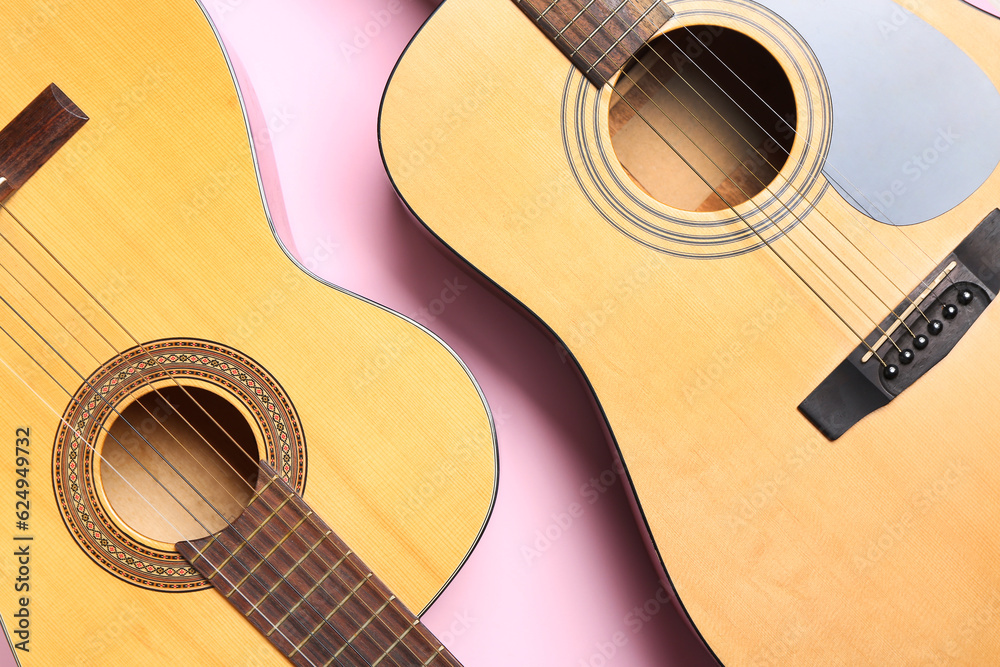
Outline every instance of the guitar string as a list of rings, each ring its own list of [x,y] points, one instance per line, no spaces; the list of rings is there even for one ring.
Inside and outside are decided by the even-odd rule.
[[[2,208],[29,234],[50,257],[60,265],[70,278],[72,278],[95,302],[104,311],[116,322],[117,320],[68,269],[63,266],[59,261],[5,204],[0,203],[0,208]],[[82,314],[43,274],[40,269],[27,259],[22,252],[7,240],[7,243],[12,246],[17,253],[25,260],[32,269],[42,277],[50,287],[73,307],[75,312],[114,350],[116,351],[116,359],[123,359],[122,352],[118,352],[115,346],[101,333],[99,329]],[[178,382],[176,378],[166,373],[164,375],[169,375],[176,385],[185,390],[185,393],[191,401],[197,405],[205,414],[211,418],[213,422],[236,446],[236,450],[240,452],[252,462],[256,460],[241,447],[234,437],[229,433],[227,429],[216,421],[212,416],[196,398],[186,391],[186,387]],[[180,417],[198,436],[221,460],[225,461],[236,474],[236,479],[246,485],[253,491],[253,487],[239,473],[235,468],[197,428],[178,411],[173,412]],[[181,479],[199,495],[228,525],[231,525],[228,519],[213,505],[206,500],[192,482],[185,477],[173,466],[165,455],[154,447],[144,437],[143,439],[146,443],[157,456],[171,467],[178,476]],[[194,459],[211,475],[200,459],[191,454],[190,450],[168,429],[146,409],[147,413],[157,422],[186,453]],[[148,379],[144,381],[144,385],[148,387],[169,405],[170,403],[167,399],[163,398],[158,389],[150,384]],[[391,635],[395,634],[384,620],[379,617],[376,621]],[[156,365],[158,365],[155,355],[150,354],[144,347],[140,345],[140,350]],[[401,602],[396,599],[391,600],[397,612],[405,616],[405,612],[400,608]],[[413,650],[412,646],[405,642],[401,642],[401,645],[416,658],[417,657]],[[365,608],[369,612],[373,614],[375,610],[370,607],[360,596],[358,600]],[[333,565],[329,563],[318,554],[315,555],[328,569]],[[63,360],[82,380],[83,376],[64,359]],[[222,485],[225,492],[229,494],[231,498],[238,501],[229,489]],[[55,353],[55,349],[41,335],[36,333]],[[346,586],[340,573],[335,571],[334,575]],[[418,634],[425,643],[430,643],[422,633]],[[295,538],[304,543],[303,538],[296,533]],[[134,340],[136,339],[122,326],[122,329]],[[27,324],[24,318],[17,311],[13,311]],[[309,521],[312,526],[316,528],[315,523],[310,517]],[[96,358],[88,349],[88,354],[96,360]],[[38,301],[38,298],[32,294],[32,298]],[[357,565],[351,562],[352,567],[357,568]],[[375,645],[378,646],[378,641],[372,640]],[[351,618],[350,614],[345,609],[345,613]],[[213,474],[213,478],[217,483],[218,481]],[[122,415],[115,409],[116,414]],[[355,622],[358,623],[357,619],[351,619]],[[57,351],[56,354],[63,358]],[[187,507],[184,509],[190,513]],[[13,310],[9,303],[7,305]],[[370,631],[368,634],[370,639]]]
[[[302,597],[302,593],[264,557],[253,543],[240,532],[238,528],[145,437],[132,423],[65,358],[4,296],[0,294],[0,300],[71,370],[81,379],[86,387],[97,396],[134,433],[169,466],[171,470],[197,494],[203,503],[216,513],[240,538],[274,573],[284,583],[288,585],[319,618],[324,618],[324,614],[320,613],[308,598]],[[185,505],[130,451],[105,427],[105,431],[137,465],[207,532],[211,532],[194,511]],[[73,394],[61,383],[1,324],[0,330],[26,354],[68,397],[72,398]],[[364,660],[359,650],[344,637],[331,622],[324,620],[323,624],[327,625]],[[285,610],[289,612],[287,619],[293,619],[310,638],[317,637],[325,644],[323,637],[308,631],[292,614],[286,605]],[[254,578],[266,591],[268,587],[254,574]],[[328,644],[325,648],[332,656],[335,652]],[[107,462],[102,455],[100,460]],[[264,599],[271,597],[269,593]]]
[[[761,177],[745,164],[741,158],[695,113],[672,91],[664,83],[646,63],[636,55],[631,58],[649,74],[663,90],[673,97],[692,118],[723,148],[738,162],[745,172],[757,181],[767,193],[793,216],[799,224],[866,289],[879,301],[891,317],[907,330],[914,339],[918,337],[902,316],[892,307],[867,283],[863,280],[841,255],[832,250],[826,242],[793,210],[789,204],[781,200]],[[869,264],[891,284],[900,294],[930,324],[930,320],[920,307],[881,268],[878,264],[871,259],[836,225],[801,191],[777,170],[777,176],[782,177],[790,188],[816,211],[821,219],[825,221]],[[717,109],[655,48],[651,40],[647,43],[650,51],[661,61],[693,92],[753,151],[768,165],[773,167],[767,157]],[[749,119],[760,125],[744,108],[735,102],[722,85],[700,67],[687,52],[682,50],[665,32],[664,35],[678,51],[683,51],[688,60],[694,64],[708,81],[729,97]],[[673,119],[669,117],[642,86],[626,75],[635,88],[639,89],[655,105],[662,115],[666,118],[722,172],[721,167],[715,163],[705,150],[694,142],[690,138]],[[868,318],[885,338],[890,343],[901,353],[902,349],[874,319],[866,314]],[[723,176],[739,189],[746,199],[751,200],[743,188],[730,176],[723,172]],[[617,17],[617,11],[630,2],[641,10],[638,0],[624,0],[612,14]],[[761,127],[770,140],[787,154],[790,154],[773,136]],[[837,284],[838,289],[850,300],[855,301]],[[807,255],[791,237],[789,241]],[[870,230],[861,226],[879,241],[878,237]],[[750,89],[750,85],[741,80],[744,86]],[[811,262],[819,268],[816,262],[810,258]],[[625,23],[619,16],[619,22]],[[860,311],[860,305],[854,304]],[[912,274],[912,269],[905,267]],[[760,100],[760,95],[754,92]],[[892,253],[898,261],[898,256]]]
[[[850,188],[844,187],[842,182],[827,175],[827,179],[832,183],[839,186],[856,206],[852,215],[859,225],[871,235],[919,282],[922,288],[927,282],[927,278],[921,278],[908,264],[900,258],[894,249],[890,248],[870,226],[865,224],[857,209],[862,207],[856,195],[863,197],[873,209],[889,222],[889,226],[899,234],[926,259],[935,265],[937,264],[924,248],[909,234],[904,225],[895,224],[887,213],[835,165],[827,163],[840,179],[848,184]],[[816,150],[808,137],[799,132],[797,128],[793,126],[742,78],[705,43],[687,26],[683,28],[698,42],[700,46],[729,71],[738,81],[773,113],[780,123],[789,128],[794,136],[801,137],[808,149]],[[721,91],[738,107],[746,113],[742,106],[726,91],[720,87]],[[754,123],[774,142],[773,136],[755,119],[751,117]],[[702,68],[685,52],[686,57],[704,74]],[[948,273],[947,279],[954,285],[954,277]],[[679,49],[667,32],[663,34]],[[779,145],[789,157],[791,153]]]
[[[156,359],[110,312],[55,255],[4,203],[0,201],[0,206],[21,228],[92,301],[110,318],[155,365],[162,367]],[[0,233],[4,241],[73,311],[85,324],[101,338],[115,354],[114,359],[124,361],[123,351],[119,351],[118,346],[111,342],[102,330],[87,318],[73,302],[55,286],[42,270],[33,262],[5,235]],[[223,460],[239,478],[240,473],[182,413],[176,413],[222,461]],[[237,450],[243,451],[238,442],[214,418],[208,411],[202,408],[203,413],[210,418],[214,425],[225,433]],[[66,325],[46,308],[42,306],[81,346],[97,362],[97,356],[91,352],[71,333]],[[192,401],[197,402],[184,385],[180,384],[171,374],[164,372],[183,393]],[[143,384],[169,405],[169,403],[147,377]],[[40,299],[29,291],[15,276],[15,281],[41,305]],[[256,461],[247,454],[252,463]],[[175,443],[182,444],[174,437]]]
[[[814,238],[838,261],[843,265],[845,269],[875,297],[889,313],[890,317],[896,320],[902,326],[915,338],[917,337],[909,325],[876,291],[857,275],[857,273],[840,255],[833,251],[825,241],[797,215],[792,210],[789,205],[776,196],[767,186],[758,174],[754,173],[732,150],[728,145],[724,142],[694,113],[677,97],[641,59],[634,57],[635,61],[640,65],[660,84],[661,88],[672,96],[684,107],[685,111],[695,119],[712,137],[718,143],[729,152],[732,157],[737,160],[747,173],[758,181],[772,195],[773,199],[787,209],[806,230]],[[841,228],[831,222],[823,212],[816,208],[814,203],[785,178],[789,186],[818,212],[823,219],[880,274],[902,295],[904,300],[909,302],[914,310],[926,321],[931,324],[930,319],[916,302],[893,281],[877,263],[871,260]],[[717,115],[760,157],[769,165],[770,161],[741,133],[689,82],[671,65],[657,49],[650,44],[648,49],[666,65]],[[726,91],[692,59],[691,55],[685,51],[685,55],[713,85],[717,87],[747,115],[756,125],[762,129],[771,141],[788,155],[788,150],[773,138],[767,130],[741,106],[733,100],[731,95]],[[908,272],[917,277],[914,271],[900,259],[895,251],[887,247],[883,240],[869,228],[861,224],[856,210],[852,215],[857,221],[859,226],[890,252],[893,256]],[[891,343],[898,351],[902,352],[899,346],[891,336],[854,302],[855,307],[862,311],[883,335],[885,342]],[[603,20],[602,26],[608,22],[612,17],[617,18],[623,25],[628,23],[617,14],[631,0],[624,0],[620,5],[609,13],[608,17]],[[662,114],[676,126],[678,125],[662,111],[649,94],[637,83],[633,81],[634,87],[644,93],[649,100],[653,101]],[[600,29],[600,25],[597,30],[593,31],[573,52],[578,52]],[[723,176],[739,188],[746,198],[750,199],[739,185],[724,172]],[[581,10],[573,20],[564,27],[560,34],[566,31],[583,13]],[[746,82],[741,79],[741,83],[755,94],[758,99],[763,99]],[[834,284],[849,300],[854,301],[840,285]],[[683,51],[668,35],[664,35],[678,51]],[[697,147],[709,160],[714,162],[702,148],[692,141],[691,143]],[[602,59],[619,43],[615,42],[602,57]],[[800,249],[811,262],[819,268],[815,261]],[[643,8],[634,0],[632,0],[639,11]],[[781,116],[768,104],[769,109],[776,115]],[[590,15],[596,20],[601,20],[601,16]],[[921,285],[927,281],[917,278]],[[713,53],[714,57],[722,62],[717,54]],[[949,280],[953,283],[954,277],[949,275]],[[722,172],[721,168],[715,163],[716,168]],[[787,120],[781,120],[791,127]],[[589,9],[592,2],[587,5]],[[925,251],[923,256],[927,257]],[[797,245],[793,240],[793,245]],[[551,27],[551,21],[548,21]],[[731,69],[726,65],[727,69]]]
[[[0,294],[0,300],[41,340],[77,375],[83,380],[85,386],[96,395],[153,451],[157,453],[176,475],[186,482],[196,493],[202,501],[219,515],[224,521],[263,562],[267,562],[270,567],[283,583],[288,584],[297,594],[301,595],[295,588],[259,551],[204,495],[181,474],[179,470],[164,457],[158,451],[143,434],[139,432],[103,394],[95,389],[61,354],[10,304],[4,296]],[[108,429],[104,429],[127,455],[183,509],[196,521],[203,530],[210,532],[204,524],[192,510],[186,506],[140,461]],[[68,397],[72,398],[73,394],[61,383],[4,327],[0,324],[0,330],[38,366]],[[308,600],[303,598],[304,602],[321,618],[323,617]],[[254,574],[254,579],[267,590],[267,586]],[[315,635],[302,628],[310,637]],[[330,624],[331,628],[340,635],[339,631]],[[106,461],[102,455],[101,461]],[[234,555],[231,551],[230,555]]]
[[[102,361],[89,349],[61,318],[57,317],[48,306],[17,277],[6,264],[0,264],[6,274],[81,348],[98,366]],[[74,304],[51,283],[47,278],[1,230],[0,238],[21,257],[24,262],[51,287],[60,298],[80,317],[85,320],[90,327],[116,354],[116,359],[122,359],[116,347],[99,328],[89,322]],[[196,461],[207,474],[228,493],[233,500],[239,502],[233,493],[218,479],[201,458],[192,456],[190,452],[171,430],[167,428],[153,412],[141,401],[134,401],[172,440]],[[222,456],[189,420],[164,397],[159,388],[155,387],[148,377],[143,377],[143,386],[151,390],[163,403],[169,407],[210,447],[212,452],[228,465],[238,479],[242,479],[241,474],[229,460]],[[6,207],[0,202],[0,207]]]
[[[636,58],[643,67],[705,130],[737,160],[746,172],[755,178],[771,196],[793,215],[812,236],[818,241],[860,282],[864,285],[911,335],[916,338],[915,334],[903,318],[878,294],[859,277],[856,272],[811,229],[795,214],[787,203],[781,201],[767,183],[735,154],[730,147],[684,104],[644,62]],[[912,298],[838,226],[801,190],[797,187],[778,169],[775,173],[800,197],[898,292],[929,324],[931,320]],[[733,126],[729,119],[720,111],[650,43],[650,50],[716,115],[754,152],[770,166],[768,158],[746,136]],[[881,241],[871,230],[861,225],[855,210],[851,215],[863,230],[868,232],[876,241]],[[708,74],[700,70],[709,82],[725,93],[725,89]],[[906,270],[915,275],[911,268],[906,266],[892,250],[887,248]],[[768,138],[783,151],[788,152],[768,133]],[[754,120],[747,110],[740,107],[740,111],[750,120]],[[690,62],[697,65],[690,55],[685,54]]]
[[[841,292],[848,301],[852,305],[882,334],[886,341],[891,343],[899,352],[903,352],[886,332],[855,300],[840,284],[831,277],[827,271],[798,244],[787,232],[789,228],[781,230],[786,233],[786,237],[790,244],[802,254],[835,288]],[[666,139],[662,133],[654,128],[653,124],[634,107],[631,102],[627,102],[633,110],[675,153],[679,155],[678,149]],[[889,366],[852,326],[851,331],[869,351],[873,352],[883,366]],[[690,136],[671,118],[665,114],[659,106],[648,94],[644,93],[647,97],[657,108],[681,133],[690,142]],[[732,211],[736,212],[735,205],[723,198],[717,189],[713,187],[713,191]],[[725,176],[721,168],[702,148],[698,147],[699,151]],[[758,206],[754,204],[756,208],[770,220],[779,230],[783,228]],[[736,183],[731,181],[747,201],[752,201],[742,187]],[[776,256],[780,257],[787,267],[791,265],[777,251],[772,248]],[[624,76],[630,80],[637,89],[642,90],[627,73],[623,72]],[[708,178],[698,173],[699,178],[708,184]],[[840,314],[835,312],[838,318],[846,324],[845,318]],[[818,294],[815,288],[807,284],[814,294]],[[685,158],[685,162],[693,170],[693,165]],[[748,226],[752,225],[740,216]],[[827,300],[820,299],[830,307]],[[623,95],[619,94],[621,99],[626,99]]]
[[[613,85],[610,90],[619,96],[647,126],[657,134],[662,142],[674,152],[685,164],[748,228],[796,277],[855,337],[864,347],[870,351],[883,367],[888,367],[887,363],[867,341],[847,320],[845,316],[832,306],[808,280],[793,266],[791,262],[775,249],[772,243],[765,239],[758,229],[725,198],[718,191],[704,175],[698,171],[688,159],[682,155],[678,149],[619,91]],[[750,200],[754,207],[778,229],[784,231],[769,214]],[[554,24],[546,16],[545,21],[555,30]],[[712,161],[714,166],[725,176],[724,172]],[[627,4],[628,0],[624,0],[619,8]],[[863,310],[859,309],[863,315],[868,316]],[[608,50],[612,50],[617,42]],[[622,75],[629,76],[624,71]],[[697,142],[691,142],[696,146]]]
[[[865,288],[872,294],[891,315],[900,324],[916,339],[915,334],[906,322],[871,286],[867,284],[847,262],[838,254],[832,250],[829,246],[802,218],[789,204],[783,201],[770,189],[769,185],[737,156],[733,149],[712,130],[672,91],[661,80],[642,60],[635,58],[635,62],[642,66],[645,71],[652,77],[661,88],[677,101],[687,114],[691,116],[709,135],[737,161],[742,169],[760,183],[763,192],[767,192],[776,201],[833,257]],[[838,228],[805,195],[789,182],[789,187],[815,210],[819,216],[835,229]],[[640,84],[628,76],[634,87],[644,93],[649,101],[653,102],[659,112],[666,116],[665,112],[647,91],[643,90]],[[730,124],[731,129],[753,150],[766,162],[767,158],[756,149],[751,142]],[[878,330],[887,337],[897,351],[903,352],[899,346],[874,319],[868,316]],[[675,70],[650,46],[650,50],[657,54],[691,90],[701,97],[700,93]],[[845,235],[841,234],[870,264],[878,270],[877,265],[855,246]],[[749,194],[742,187],[737,184],[731,174],[725,178],[735,185],[745,197]],[[706,102],[713,111],[728,124],[727,120],[702,97],[701,99]],[[890,280],[888,281],[898,290],[904,299],[908,299],[907,295]],[[704,156],[709,157],[707,152],[703,148],[699,148]],[[842,293],[853,301],[851,297],[841,288]],[[678,129],[679,125],[675,121],[669,119]],[[691,139],[685,132],[685,138]],[[861,308],[855,303],[855,307]],[[800,251],[806,253],[799,247]]]
[[[73,307],[75,312],[110,346],[116,351],[116,359],[122,359],[122,353],[117,351],[115,347],[94,324],[89,321],[45,276],[38,267],[25,257],[25,255],[4,236],[5,240],[31,267],[50,287]],[[154,453],[169,466],[178,476],[181,479],[199,495],[205,503],[211,507],[229,526],[231,524],[226,516],[213,505],[207,501],[193,483],[181,474],[162,452],[159,451],[129,423],[121,414],[118,410],[112,407],[116,414],[118,414],[133,431],[142,438]],[[175,410],[174,414],[180,417],[201,439],[221,460],[225,461],[236,474],[236,479],[249,487],[252,493],[253,488],[232,465],[199,430],[184,417],[180,412]],[[208,472],[203,462],[192,454],[188,448],[164,425],[146,408],[146,411],[171,437],[185,452],[194,459]],[[236,446],[237,451],[243,453],[251,462],[255,462],[251,455],[243,449],[227,430],[223,426],[213,419],[217,427],[225,433]],[[83,377],[58,351],[39,333],[35,331],[36,335],[54,352],[59,356],[68,367],[82,379]],[[4,203],[0,203],[0,208],[2,208],[26,230],[47,253],[49,251],[27,228]],[[34,329],[21,314],[16,311],[1,295],[0,299],[30,328]],[[148,387],[169,405],[171,403],[159,393],[159,389],[153,387],[148,379],[144,381],[144,385]],[[99,303],[81,283],[64,267],[64,269],[70,277],[78,283],[98,304],[103,309],[107,312],[103,305]],[[185,391],[187,397],[199,406],[206,415],[210,416],[208,412],[189,392]],[[150,354],[145,348],[140,346],[141,351],[155,364],[158,364],[155,355]],[[395,635],[383,619],[377,618],[378,623],[388,632],[393,635]],[[364,607],[369,612],[373,614],[375,610],[368,606],[363,598],[358,597],[357,599]],[[417,657],[413,650],[413,647],[405,642],[401,642],[401,645],[411,653],[415,659]],[[339,571],[333,571],[336,577],[349,591],[350,587],[343,581],[343,579]],[[397,612],[406,615],[398,606],[402,604],[395,598],[393,602]],[[316,556],[328,569],[333,565],[327,562],[318,553]],[[32,297],[35,301],[40,303],[38,297],[33,294],[28,290],[18,281],[17,281]],[[232,499],[237,500],[229,489],[222,485],[225,492],[229,494]],[[96,360],[96,356],[80,344],[89,355]],[[426,637],[419,633],[420,638],[426,643],[430,644]],[[303,537],[295,533],[295,538],[304,543]],[[170,376],[178,386],[184,388],[184,386],[178,383],[175,377]],[[355,563],[348,561],[353,568],[358,569]],[[315,522],[310,518],[310,522],[315,528]],[[372,639],[373,643],[378,647],[378,642]],[[180,506],[190,513],[190,509]],[[350,614],[345,610],[345,614],[350,618]],[[357,620],[352,618],[353,622],[360,624]],[[217,482],[220,481],[212,475],[213,479]],[[371,638],[371,632],[367,635]],[[265,505],[267,501],[263,501]],[[53,318],[58,321],[58,318]],[[55,259],[54,255],[51,256]]]
[[[180,530],[165,516],[161,512],[154,503],[144,496],[117,468],[104,458],[103,454],[97,451],[96,447],[88,442],[82,435],[79,430],[67,421],[64,416],[59,414],[51,405],[48,401],[41,396],[36,389],[29,384],[1,355],[0,362],[7,368],[9,372],[21,382],[39,401],[43,405],[83,443],[96,456],[126,484],[132,489],[136,496],[149,505],[152,510],[184,540],[184,537]],[[58,380],[32,355],[28,352],[6,328],[0,325],[0,330],[25,353],[26,356],[34,363],[58,386],[66,393],[69,393]],[[223,572],[209,562],[210,565],[235,589],[249,604],[254,605],[242,592],[232,584]],[[290,645],[294,646],[294,643],[271,621],[258,609],[258,613],[288,641]],[[113,438],[128,454],[128,450],[119,442],[117,438],[106,425],[102,424],[99,428],[105,432],[107,436]],[[180,503],[166,487],[162,488],[180,505]],[[304,657],[315,667],[315,664],[305,656]],[[258,578],[258,582],[266,589],[266,587]],[[141,462],[135,461],[141,466]],[[230,556],[234,555],[230,552]]]

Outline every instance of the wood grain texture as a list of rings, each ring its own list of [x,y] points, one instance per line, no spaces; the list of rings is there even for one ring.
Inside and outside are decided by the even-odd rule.
[[[73,136],[89,118],[53,83],[44,89],[34,100],[0,131],[0,175],[4,180],[0,185],[0,201],[5,200],[19,188]]]
[[[45,365],[49,378],[6,336],[0,336],[2,432],[12,457],[0,468],[0,487],[14,490],[13,449],[15,428],[31,427],[31,621],[30,653],[19,655],[24,665],[240,665],[281,664],[283,657],[214,590],[167,594],[132,586],[105,573],[77,546],[61,519],[53,494],[50,465],[59,416],[84,377],[118,353],[141,342],[184,336],[231,345],[264,367],[279,381],[301,417],[309,464],[304,498],[412,610],[423,610],[458,568],[482,529],[494,493],[495,453],[489,413],[467,369],[439,341],[397,315],[324,284],[297,268],[274,239],[260,192],[242,107],[222,50],[200,7],[191,0],[175,0],[132,7],[113,2],[15,3],[0,31],[9,68],[0,97],[0,118],[13,119],[49,82],[56,82],[92,119],[5,204],[93,295],[86,294],[6,212],[0,212],[2,233],[25,257],[0,241],[0,290],[81,375],[70,369],[5,307],[0,316],[3,326]],[[5,584],[0,610],[9,629],[19,594]],[[0,559],[0,580],[13,582],[17,562],[9,556]],[[95,299],[112,312],[128,333],[100,309]],[[28,260],[42,270],[51,286],[29,267]],[[79,312],[54,295],[58,289]],[[15,532],[10,520],[2,534]]]
[[[1000,308],[992,305],[947,359],[895,401],[831,444],[798,413],[795,406],[856,347],[858,341],[767,249],[713,261],[660,254],[635,241],[598,216],[567,164],[561,110],[571,65],[508,0],[447,0],[410,45],[389,82],[379,127],[386,165],[402,195],[421,220],[443,241],[537,314],[571,350],[595,391],[623,458],[663,563],[687,613],[720,660],[726,665],[838,665],[993,664],[1000,649],[994,621],[1000,605],[1000,480],[995,463],[1000,453],[1000,409],[995,397],[1000,361],[993,351],[1000,326]],[[845,313],[849,308],[793,250],[793,241],[817,258],[829,257],[803,227],[812,227],[893,305],[899,301],[871,266],[861,263],[835,225],[907,291],[1000,202],[1000,173],[995,173],[977,192],[946,215],[908,230],[924,255],[886,226],[866,232],[857,213],[820,179],[807,186],[812,207],[804,222],[775,244]],[[963,48],[998,84],[1000,27],[962,4],[932,0],[911,8]],[[673,26],[713,23],[721,6],[731,11],[725,22],[767,45],[783,46],[777,33],[737,20],[757,16],[751,2],[676,1]],[[720,213],[684,213],[655,202],[634,186],[611,155],[607,169],[650,214],[682,216],[694,224],[718,221]],[[434,152],[413,160],[422,141],[444,127],[458,95],[476,100],[479,109],[452,124]],[[794,83],[801,123],[824,111],[821,82]],[[798,137],[782,174],[788,178],[824,144],[819,134],[808,142]],[[512,73],[499,56],[480,47],[503,40],[531,69]],[[885,316],[874,296],[857,296],[866,312]],[[824,267],[839,281],[850,282],[844,268],[824,259]],[[774,53],[790,77],[796,64],[785,51]],[[755,224],[760,215],[753,205],[737,207]],[[607,119],[596,118],[588,132],[607,132]],[[852,323],[863,328],[866,320],[850,310]],[[606,110],[612,95],[606,86],[600,100]]]
[[[361,665],[391,664],[400,667],[461,667],[457,661],[349,547],[335,533],[269,465],[261,461],[254,497],[244,512],[231,525],[215,535],[194,541],[177,543],[177,550],[255,627],[294,664],[303,667],[328,664]]]
[[[625,64],[674,14],[668,5],[660,0],[592,0],[585,3],[578,0],[515,0],[517,4],[573,63],[596,85],[602,85],[611,79]],[[521,64],[514,62],[515,68],[520,68]]]

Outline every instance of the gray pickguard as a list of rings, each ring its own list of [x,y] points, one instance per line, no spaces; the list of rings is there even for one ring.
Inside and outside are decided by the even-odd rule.
[[[921,223],[949,211],[977,190],[1000,163],[1000,94],[984,72],[956,45],[931,26],[891,0],[757,0],[791,24],[813,48],[828,80],[834,107],[834,137],[823,173],[838,191],[864,213],[880,221],[900,225]]]

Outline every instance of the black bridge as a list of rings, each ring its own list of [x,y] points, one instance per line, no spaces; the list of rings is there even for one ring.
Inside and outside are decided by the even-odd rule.
[[[799,410],[830,440],[835,440],[870,413],[886,405],[925,374],[952,350],[1000,291],[1000,209],[994,211],[970,233],[888,317],[799,406]],[[879,350],[888,345],[888,351],[882,354]]]

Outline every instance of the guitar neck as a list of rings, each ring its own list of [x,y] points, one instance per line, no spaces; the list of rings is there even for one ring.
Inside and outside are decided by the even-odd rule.
[[[521,9],[549,38],[591,82],[600,87],[610,80],[675,13],[661,0],[513,0]]]
[[[177,543],[177,550],[255,627],[295,665],[305,667],[332,665],[394,665],[400,667],[461,667],[459,663],[424,626],[274,470],[261,461],[255,495],[241,516],[220,533],[195,541]]]

